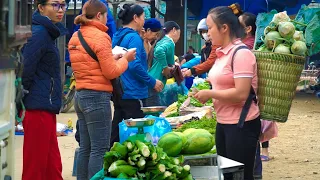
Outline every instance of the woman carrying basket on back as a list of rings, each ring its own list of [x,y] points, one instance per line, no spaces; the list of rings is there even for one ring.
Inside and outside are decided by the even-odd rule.
[[[241,25],[237,17],[229,7],[218,7],[211,10],[207,16],[208,34],[213,45],[221,46],[216,50],[217,58],[209,73],[209,79],[212,85],[212,90],[204,90],[200,91],[194,95],[200,102],[205,103],[210,99],[214,99],[214,106],[217,114],[216,141],[217,153],[222,156],[243,163],[245,168],[244,173],[244,180],[254,180],[253,171],[255,160],[255,156],[259,138],[261,127],[259,107],[256,102],[255,93],[258,87],[257,67],[255,55],[240,41],[244,34],[244,29]],[[224,179],[229,180],[233,179],[232,174],[224,174]],[[245,101],[250,102],[245,105]]]

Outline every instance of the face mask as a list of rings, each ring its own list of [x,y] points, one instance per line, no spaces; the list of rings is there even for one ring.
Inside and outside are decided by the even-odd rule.
[[[203,33],[202,36],[205,41],[208,41],[209,39],[208,34],[207,33]]]

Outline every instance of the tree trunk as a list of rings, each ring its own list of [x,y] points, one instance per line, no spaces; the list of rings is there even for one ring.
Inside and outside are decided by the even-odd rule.
[[[180,56],[184,54],[184,35],[185,37],[184,30],[184,9],[185,1],[183,0],[168,0],[170,1],[166,1],[166,12],[165,21],[174,21],[180,25],[181,31],[180,40],[176,43],[175,50],[175,55]]]

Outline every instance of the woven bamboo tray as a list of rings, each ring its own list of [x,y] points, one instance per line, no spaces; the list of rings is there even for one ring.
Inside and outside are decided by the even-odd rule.
[[[286,54],[266,52],[254,51],[253,52],[255,55],[257,60],[258,70],[258,92],[259,106],[261,114],[261,119],[274,121],[281,122],[286,122],[288,118],[289,113],[299,80],[300,77],[305,64],[306,58],[302,56],[298,56],[290,54]]]

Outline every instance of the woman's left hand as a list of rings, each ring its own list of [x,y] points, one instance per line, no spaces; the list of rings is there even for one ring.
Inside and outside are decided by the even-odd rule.
[[[195,98],[201,102],[201,103],[205,104],[208,100],[212,98],[211,96],[210,98],[211,90],[202,90],[200,91],[194,95],[194,99]]]

